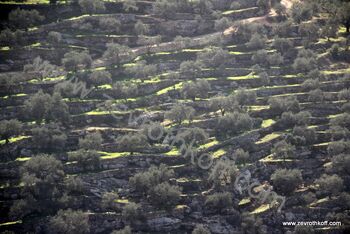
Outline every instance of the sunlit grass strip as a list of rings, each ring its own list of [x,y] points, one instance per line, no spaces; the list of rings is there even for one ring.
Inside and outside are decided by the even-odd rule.
[[[269,134],[265,136],[258,141],[257,140],[256,144],[260,144],[268,142],[273,140],[279,137],[280,137],[281,133],[274,133],[276,132]]]
[[[225,154],[227,153],[227,151],[223,149],[220,149],[216,151],[211,154],[213,158],[219,158]]]
[[[205,144],[201,145],[198,149],[206,149],[218,144],[220,142],[218,141],[217,141],[214,137],[211,141]]]
[[[167,93],[171,90],[177,90],[181,88],[182,88],[183,82],[180,82],[176,84],[163,89],[158,91],[157,93],[156,91],[156,95],[161,95]]]
[[[265,121],[264,119],[261,125],[262,128],[266,128],[272,126],[275,122],[276,124],[276,121],[272,119],[266,119]]]
[[[258,214],[268,211],[270,208],[271,210],[270,204],[263,204],[248,214]]]
[[[30,136],[19,136],[17,137],[13,137],[9,139],[9,143],[12,143],[20,141],[24,139],[30,138]],[[6,142],[6,140],[1,140],[0,143],[0,145],[4,145]]]
[[[16,224],[21,224],[22,222],[22,220],[18,220],[16,221],[12,221],[4,223],[0,223],[0,227],[3,226],[8,226]]]
[[[113,153],[109,152],[98,152],[104,155],[99,158],[104,159],[112,159],[124,156],[127,156],[131,154],[128,152],[111,152]]]
[[[249,8],[245,8],[234,10],[230,10],[223,12],[222,11],[222,15],[226,16],[234,13],[240,13],[251,10],[258,9],[258,7],[251,7]]]

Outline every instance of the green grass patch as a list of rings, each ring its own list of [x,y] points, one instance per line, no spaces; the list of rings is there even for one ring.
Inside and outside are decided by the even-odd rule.
[[[282,134],[278,133],[274,133],[276,132],[269,134],[265,136],[258,141],[257,140],[256,144],[260,144],[268,142],[273,140],[277,138]]]
[[[176,84],[160,90],[156,92],[156,95],[160,95],[168,93],[171,90],[177,90],[182,88],[183,82],[180,82]]]
[[[249,213],[252,214],[259,214],[265,212],[271,208],[269,204],[264,204],[260,206],[251,212]]]
[[[230,10],[222,12],[222,15],[226,16],[234,13],[239,13],[255,9],[258,9],[258,7],[252,7],[248,8],[244,8],[235,10]]]
[[[104,159],[112,159],[124,156],[127,156],[131,154],[128,152],[98,152],[104,155],[99,158]]]
[[[24,139],[30,138],[30,136],[19,136],[15,137],[9,138],[9,143],[14,143],[20,141]],[[0,143],[0,145],[4,145],[6,142],[5,140],[1,140]]]
[[[272,119],[266,119],[265,121],[264,119],[261,125],[262,128],[266,128],[272,126],[276,121]]]

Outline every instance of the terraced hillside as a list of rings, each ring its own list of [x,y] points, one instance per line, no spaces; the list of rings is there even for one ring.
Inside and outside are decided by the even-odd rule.
[[[230,0],[196,0],[118,1],[81,0],[72,2],[39,1],[34,4],[0,2],[12,10],[1,24],[0,43],[0,176],[0,231],[4,233],[271,233],[345,233],[349,230],[350,182],[350,72],[349,1]],[[292,222],[328,222],[306,225]]]

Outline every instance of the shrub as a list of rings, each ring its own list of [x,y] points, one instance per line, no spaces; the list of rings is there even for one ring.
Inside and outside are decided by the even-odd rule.
[[[267,60],[268,56],[268,54],[266,50],[264,49],[260,50],[259,50],[254,53],[252,57],[252,61],[256,64],[258,64],[263,67],[268,67],[269,65],[269,61]]]
[[[295,71],[302,73],[306,73],[312,70],[317,68],[317,63],[316,56],[313,51],[303,49],[298,52],[298,56],[297,57],[294,61],[293,65],[292,65]]]
[[[33,146],[36,148],[43,150],[51,151],[60,150],[64,149],[66,143],[67,137],[65,133],[55,124],[50,124],[42,126],[33,128],[32,131],[32,136],[31,141],[33,142]]]
[[[111,62],[116,64],[119,66],[122,61],[122,58],[131,58],[132,56],[132,52],[130,48],[126,46],[115,43],[107,43],[106,47],[107,47],[106,51],[104,52],[103,57]]]
[[[229,52],[219,47],[208,47],[210,48],[205,48],[205,50],[197,53],[197,60],[200,64],[204,64],[207,67],[212,67],[218,69],[224,69],[224,66],[228,63],[230,56]]]
[[[183,61],[180,65],[180,74],[191,79],[194,79],[197,74],[201,71],[201,67],[199,63],[194,61]]]
[[[349,151],[350,147],[350,145],[348,141],[346,141],[340,140],[342,141],[338,141],[330,142],[327,148],[327,152],[331,155],[336,155]]]
[[[103,1],[99,0],[78,0],[79,5],[84,13],[88,13],[88,14],[92,15],[93,13],[102,12],[105,10],[105,6]]]
[[[234,104],[234,101],[232,97],[220,96],[215,96],[217,97],[210,98],[209,101],[208,106],[210,110],[215,112],[219,110],[222,116],[224,116],[226,111],[230,110]]]
[[[300,2],[294,2],[291,9],[291,14],[293,19],[296,23],[300,23],[301,21],[305,21],[310,20],[313,14],[313,10],[310,5]]]
[[[311,129],[304,127],[297,126],[293,128],[292,136],[293,134],[293,144],[298,145],[309,145],[314,143],[316,139],[316,133],[314,129]]]
[[[89,169],[94,170],[100,167],[100,157],[99,153],[93,150],[86,150],[82,149],[77,151],[71,152],[68,153],[68,160],[71,161],[77,161],[78,164],[82,166],[84,170],[85,170]]]
[[[308,91],[318,89],[320,86],[319,79],[309,79],[305,80],[302,84],[302,86],[303,90]]]
[[[113,92],[117,94],[117,97],[123,97],[126,102],[127,102],[128,98],[129,98],[138,94],[138,87],[136,84],[132,83],[128,83],[120,81],[116,81],[112,86]]]
[[[250,41],[246,44],[248,48],[253,49],[262,49],[264,48],[266,44],[267,38],[265,35],[262,35],[258,33],[254,33],[251,37]]]
[[[211,232],[206,228],[202,225],[196,225],[196,226],[192,232],[192,234],[211,234]]]
[[[330,47],[329,52],[333,59],[337,59],[339,56],[340,50],[340,46],[337,44],[333,44],[331,48]]]
[[[181,125],[183,121],[187,119],[187,120],[191,121],[193,118],[195,114],[195,110],[192,107],[186,106],[182,104],[175,104],[171,109],[165,113],[165,118],[169,119]]]
[[[343,179],[342,179],[337,175],[329,175],[323,174],[320,178],[315,181],[316,184],[318,184],[319,188],[320,191],[325,193],[330,196],[338,195],[342,190],[343,188]]]
[[[270,79],[269,75],[265,72],[260,72],[258,75],[258,76],[261,81],[261,82],[264,86],[269,85],[270,81]]]
[[[92,63],[92,59],[90,55],[86,51],[80,52],[71,51],[66,53],[65,53],[63,58],[62,60],[62,64],[68,72],[69,71],[75,71],[79,69],[77,68],[90,68]]]
[[[350,114],[346,113],[344,113],[330,120],[331,127],[332,126],[339,126],[343,127],[348,128],[350,127]]]
[[[252,105],[253,104],[256,102],[256,97],[257,99],[256,92],[254,91],[252,91],[241,88],[240,88],[234,92],[234,98],[240,106]]]
[[[300,109],[298,100],[293,96],[289,96],[291,97],[282,98],[284,97],[273,97],[269,98],[268,102],[271,110],[277,113],[281,113],[285,111],[298,112]]]
[[[50,43],[53,44],[57,44],[61,42],[62,40],[62,34],[58,32],[52,31],[48,33],[48,38],[47,38]]]
[[[122,214],[123,219],[124,219],[131,222],[132,223],[137,220],[139,220],[142,216],[141,209],[140,205],[133,202],[129,202],[123,207]]]
[[[295,155],[295,147],[292,145],[288,143],[284,140],[283,140],[281,141],[280,141],[275,144],[274,145],[271,151],[277,158],[283,158],[284,162],[286,158],[293,158]]]
[[[145,193],[146,192],[151,188],[158,184],[162,183],[167,181],[174,176],[174,172],[172,169],[168,169],[164,164],[162,164],[158,167],[152,166],[145,172],[141,172],[136,174],[128,180],[131,185],[136,191]]]
[[[184,97],[187,98],[191,98],[194,102],[195,100],[195,98],[205,98],[208,96],[208,92],[209,92],[211,88],[209,82],[205,80],[198,80],[200,81],[190,82],[184,83],[181,91]]]
[[[61,234],[68,233],[85,234],[90,233],[90,227],[88,217],[89,216],[81,211],[74,211],[70,209],[67,210],[60,210],[55,216],[50,219],[49,226],[50,233]]]
[[[99,27],[104,30],[107,30],[109,32],[119,32],[121,27],[121,22],[118,20],[114,18],[100,18],[99,21]]]
[[[289,127],[291,127],[295,125],[300,126],[305,126],[309,124],[310,122],[311,114],[307,111],[302,111],[296,114],[293,113],[289,111],[288,112],[284,112],[282,113],[281,118],[279,122],[284,126]]]
[[[20,134],[22,130],[22,123],[16,119],[13,119],[9,120],[4,120],[0,121],[0,133],[1,139],[4,139],[7,145],[8,142],[9,144],[9,139],[14,136],[16,136]]]
[[[41,22],[46,18],[40,14],[37,10],[26,10],[18,8],[16,9],[11,11],[8,16],[9,21],[14,27],[19,28],[25,29],[29,27],[35,26],[37,24]]]
[[[196,127],[194,128],[188,128],[182,131],[179,131],[177,135],[176,136],[177,139],[181,139],[185,141],[186,142],[196,145],[198,145],[206,141],[209,137],[209,135],[203,129]]]
[[[132,232],[130,226],[126,226],[124,229],[118,230],[113,231],[111,234],[132,234]],[[129,1],[131,0],[126,0]]]
[[[233,161],[231,161],[219,160],[212,169],[209,175],[208,181],[209,180],[216,188],[223,187],[232,185],[235,181],[238,174],[238,170],[236,166]]]
[[[148,33],[149,31],[149,26],[143,23],[142,21],[138,20],[135,25],[134,28],[136,34],[139,35],[143,35]]]
[[[112,83],[111,74],[107,71],[93,71],[88,77],[88,83],[96,87],[102,85],[106,84],[110,84]]]
[[[332,161],[332,166],[335,170],[336,171],[343,174],[344,175],[350,175],[350,155],[348,154],[341,154],[333,156]]]
[[[290,195],[303,181],[301,172],[297,169],[279,169],[271,175],[271,179],[275,190],[280,193],[284,195]]]
[[[308,101],[316,103],[320,102],[324,102],[323,101],[325,97],[323,91],[321,89],[317,89],[309,91],[308,96],[309,94]]]
[[[253,119],[246,113],[233,112],[219,118],[217,128],[218,131],[220,131],[225,134],[235,134],[252,129],[253,125]]]
[[[102,147],[101,146],[103,140],[101,135],[99,132],[96,132],[92,133],[88,133],[84,138],[80,138],[79,141],[79,147],[83,149],[90,150],[98,150]]]
[[[224,17],[220,18],[222,19],[215,20],[214,29],[217,31],[222,31],[226,29],[231,26],[232,22],[228,18]]]
[[[50,62],[42,59],[39,56],[35,58],[32,63],[24,65],[23,70],[25,72],[37,74],[39,80],[40,79],[41,80],[45,78],[53,77],[57,75],[57,70],[58,70],[56,66],[51,64]]]
[[[167,182],[163,182],[163,183],[157,185],[151,189],[149,193],[151,202],[158,207],[169,208],[175,205],[179,202],[181,193],[181,189],[177,186],[171,185]]]
[[[279,53],[273,53],[269,55],[268,56],[267,58],[269,66],[278,66],[284,63],[284,57]]]
[[[124,135],[117,138],[116,142],[118,145],[118,149],[123,151],[127,151],[131,153],[129,154],[133,154],[135,151],[143,149],[149,146],[149,144],[147,140],[147,138],[144,134],[136,133],[130,133],[125,135]]]
[[[238,148],[240,149],[238,149],[234,152],[233,157],[237,160],[235,161],[239,164],[243,164],[247,163],[247,162],[249,159],[249,152],[243,151],[245,150]]]
[[[232,194],[228,192],[224,192],[222,193],[215,193],[211,195],[208,196],[205,201],[205,206],[216,211],[220,211],[219,212],[230,206],[232,206],[233,202],[232,199]]]
[[[103,209],[112,210],[116,209],[116,200],[119,199],[119,195],[115,192],[105,192],[102,196],[101,205]]]

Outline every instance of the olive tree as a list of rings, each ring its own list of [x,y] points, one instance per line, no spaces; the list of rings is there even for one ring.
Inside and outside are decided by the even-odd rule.
[[[94,13],[102,12],[105,10],[105,6],[103,1],[101,0],[78,0],[79,5],[84,13],[87,13],[91,15]]]
[[[11,137],[19,135],[21,133],[23,124],[19,121],[16,119],[13,119],[9,120],[4,120],[0,121],[0,133],[1,139],[4,139],[6,144],[8,144]]]
[[[288,195],[292,194],[295,190],[303,181],[302,175],[299,169],[279,169],[278,170],[274,172],[271,176],[271,180],[275,190],[283,195]]]
[[[88,216],[89,215],[81,211],[75,211],[71,209],[66,209],[68,210],[59,210],[57,214],[51,218],[48,225],[48,229],[50,230],[50,233],[58,234],[71,233],[82,234],[86,234],[90,233],[90,226]]]
[[[341,178],[337,175],[329,175],[323,174],[320,178],[315,181],[315,183],[319,186],[319,190],[324,193],[330,196],[334,196],[339,194],[343,189],[343,179]]]
[[[183,105],[184,104],[175,104],[170,110],[165,113],[165,118],[169,119],[175,122],[180,125],[181,125],[184,120],[189,120],[190,122],[193,118],[195,114],[195,110],[192,107]]]
[[[41,22],[46,18],[40,14],[37,10],[27,10],[18,8],[16,9],[11,11],[8,16],[9,23],[15,27],[16,28],[26,29],[36,25]]]

